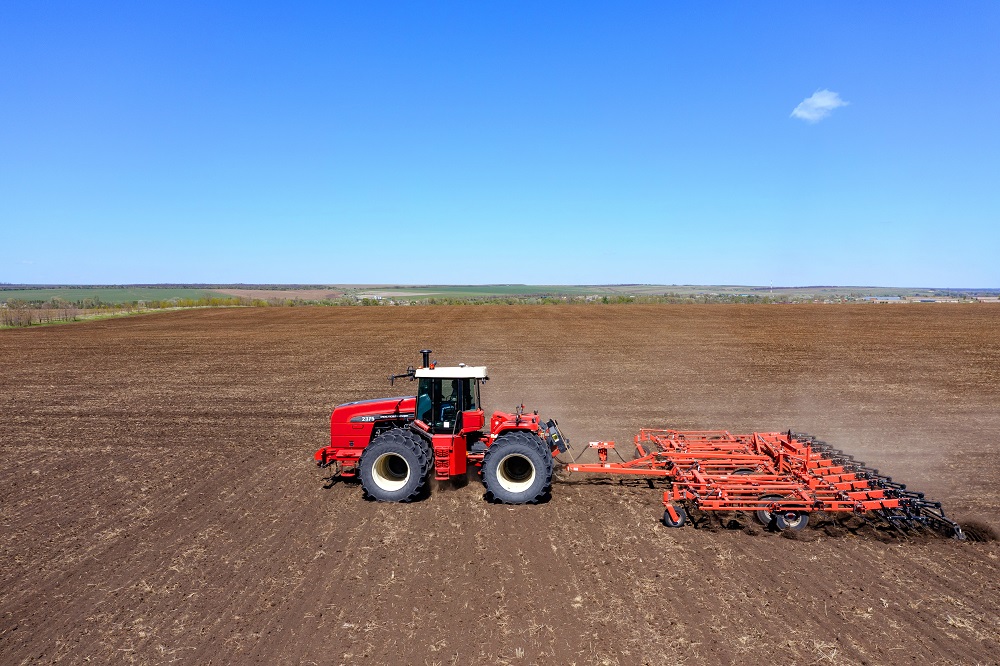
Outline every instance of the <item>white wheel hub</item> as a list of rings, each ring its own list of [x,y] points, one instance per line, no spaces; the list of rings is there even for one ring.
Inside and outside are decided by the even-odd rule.
[[[802,524],[805,514],[788,513],[784,517],[786,524],[790,529],[794,529],[798,527]]]
[[[402,456],[392,452],[387,452],[378,457],[375,461],[372,468],[372,475],[374,483],[380,488],[388,492],[398,491],[405,486],[410,476],[410,469],[408,464]]]
[[[535,479],[535,467],[531,460],[519,453],[511,453],[504,457],[500,462],[497,468],[497,481],[506,492],[517,493],[523,492],[530,488]]]

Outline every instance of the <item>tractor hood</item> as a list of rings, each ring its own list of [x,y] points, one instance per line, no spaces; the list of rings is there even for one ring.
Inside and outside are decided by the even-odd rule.
[[[331,423],[366,422],[413,417],[415,405],[415,396],[402,396],[398,397],[384,398],[352,402],[336,406],[331,416]]]

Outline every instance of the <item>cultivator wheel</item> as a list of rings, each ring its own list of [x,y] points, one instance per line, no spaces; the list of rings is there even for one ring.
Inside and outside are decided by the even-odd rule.
[[[364,449],[358,465],[362,488],[369,497],[381,502],[408,502],[419,498],[425,490],[432,459],[429,447],[419,436],[405,429],[398,428],[384,432],[376,438]]]
[[[801,531],[809,524],[809,514],[804,512],[777,512],[774,517],[775,523],[775,527],[780,531]]]
[[[769,508],[763,509],[759,509],[754,512],[755,517],[759,523],[766,527],[776,527],[776,513],[771,507],[776,502],[782,501],[783,497],[779,495],[766,495],[759,498],[759,503],[769,505]]]
[[[553,457],[538,437],[530,433],[514,431],[504,434],[497,438],[484,455],[482,472],[487,494],[496,501],[508,504],[539,503],[551,489],[553,469]]]
[[[678,528],[683,526],[687,521],[687,512],[681,507],[669,504],[668,504],[664,512],[663,519],[662,521],[665,526],[673,528]]]

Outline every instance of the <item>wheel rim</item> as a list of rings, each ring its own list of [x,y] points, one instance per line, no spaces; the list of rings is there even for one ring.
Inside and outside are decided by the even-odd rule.
[[[405,486],[410,476],[410,467],[406,460],[396,453],[389,452],[383,454],[377,458],[372,468],[373,481],[382,489],[389,492],[398,491]]]
[[[520,454],[512,453],[502,459],[497,468],[497,480],[501,487],[508,492],[517,493],[527,490],[535,480],[535,467],[531,460]]]
[[[799,528],[803,523],[806,516],[804,513],[787,513],[783,515],[784,524],[787,528],[794,530]]]
[[[761,509],[754,512],[759,522],[766,526],[770,525],[774,518],[774,514],[768,509]],[[775,495],[768,495],[761,497],[759,501],[763,503],[781,500],[783,497]]]

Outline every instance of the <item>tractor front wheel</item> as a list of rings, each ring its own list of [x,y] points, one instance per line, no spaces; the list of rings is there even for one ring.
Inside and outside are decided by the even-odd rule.
[[[374,500],[386,502],[408,502],[418,498],[426,488],[429,452],[423,440],[415,434],[403,429],[394,429],[385,432],[374,439],[363,451],[359,464],[359,475],[364,492]]]
[[[510,504],[539,503],[550,488],[553,467],[550,454],[539,439],[530,433],[520,432],[512,432],[501,436],[488,448],[483,460],[483,480],[487,490],[487,494],[497,501]]]

